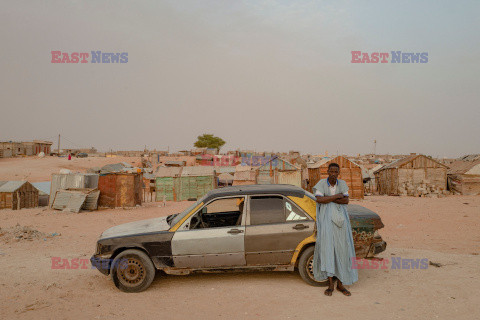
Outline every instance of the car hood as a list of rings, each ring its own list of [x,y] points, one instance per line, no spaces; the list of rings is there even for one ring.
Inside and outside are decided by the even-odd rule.
[[[166,217],[157,218],[137,221],[119,225],[108,229],[104,231],[100,237],[102,239],[117,237],[127,236],[155,232],[168,231],[170,227],[166,220]]]

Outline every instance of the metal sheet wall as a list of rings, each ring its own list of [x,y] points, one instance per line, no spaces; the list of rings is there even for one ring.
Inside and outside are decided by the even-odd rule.
[[[113,174],[108,174],[99,176],[98,188],[100,191],[99,206],[112,208],[119,207],[131,207],[142,204],[141,203],[142,179],[141,174],[127,173],[117,173]]]
[[[50,193],[49,206],[51,207],[57,190],[67,189],[72,188],[85,188],[94,189],[98,187],[99,179],[99,174],[52,174],[51,186]]]
[[[302,175],[301,171],[297,170],[299,171],[282,171],[278,172],[278,184],[287,184],[294,185],[300,187],[302,187]]]

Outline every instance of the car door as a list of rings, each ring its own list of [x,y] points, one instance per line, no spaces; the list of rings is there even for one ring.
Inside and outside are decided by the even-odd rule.
[[[244,241],[245,237],[245,197],[227,197],[225,198],[215,199],[207,203],[191,216],[184,223],[175,233],[172,239],[172,253],[175,267],[186,268],[239,267],[246,266]],[[201,218],[205,225],[198,224],[199,218]]]
[[[264,265],[285,265],[290,264],[294,251],[298,244],[304,239],[310,236],[314,230],[314,221],[301,209],[295,204],[288,199],[280,195],[264,195],[260,196],[250,196],[248,202],[247,219],[245,235],[245,253],[247,266]]]

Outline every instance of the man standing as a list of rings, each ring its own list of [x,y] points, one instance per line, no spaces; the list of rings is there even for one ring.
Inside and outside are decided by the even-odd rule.
[[[330,296],[333,294],[335,280],[337,280],[337,289],[345,295],[350,297],[351,293],[343,286],[352,284],[358,280],[358,274],[356,269],[352,269],[352,261],[355,257],[355,253],[350,222],[346,207],[349,201],[348,187],[344,180],[337,179],[341,169],[337,163],[331,163],[328,167],[328,178],[320,180],[314,187],[314,191],[317,202],[316,220],[317,236],[313,261],[313,270],[314,276],[317,281],[321,281],[328,278],[329,286],[325,291],[325,295]]]

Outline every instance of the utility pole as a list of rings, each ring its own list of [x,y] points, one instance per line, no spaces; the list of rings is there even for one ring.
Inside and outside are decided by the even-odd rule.
[[[375,139],[374,142],[374,149],[373,154],[376,155],[376,145],[377,141]]]
[[[60,155],[60,133],[58,136],[58,148],[57,151],[59,157]]]

